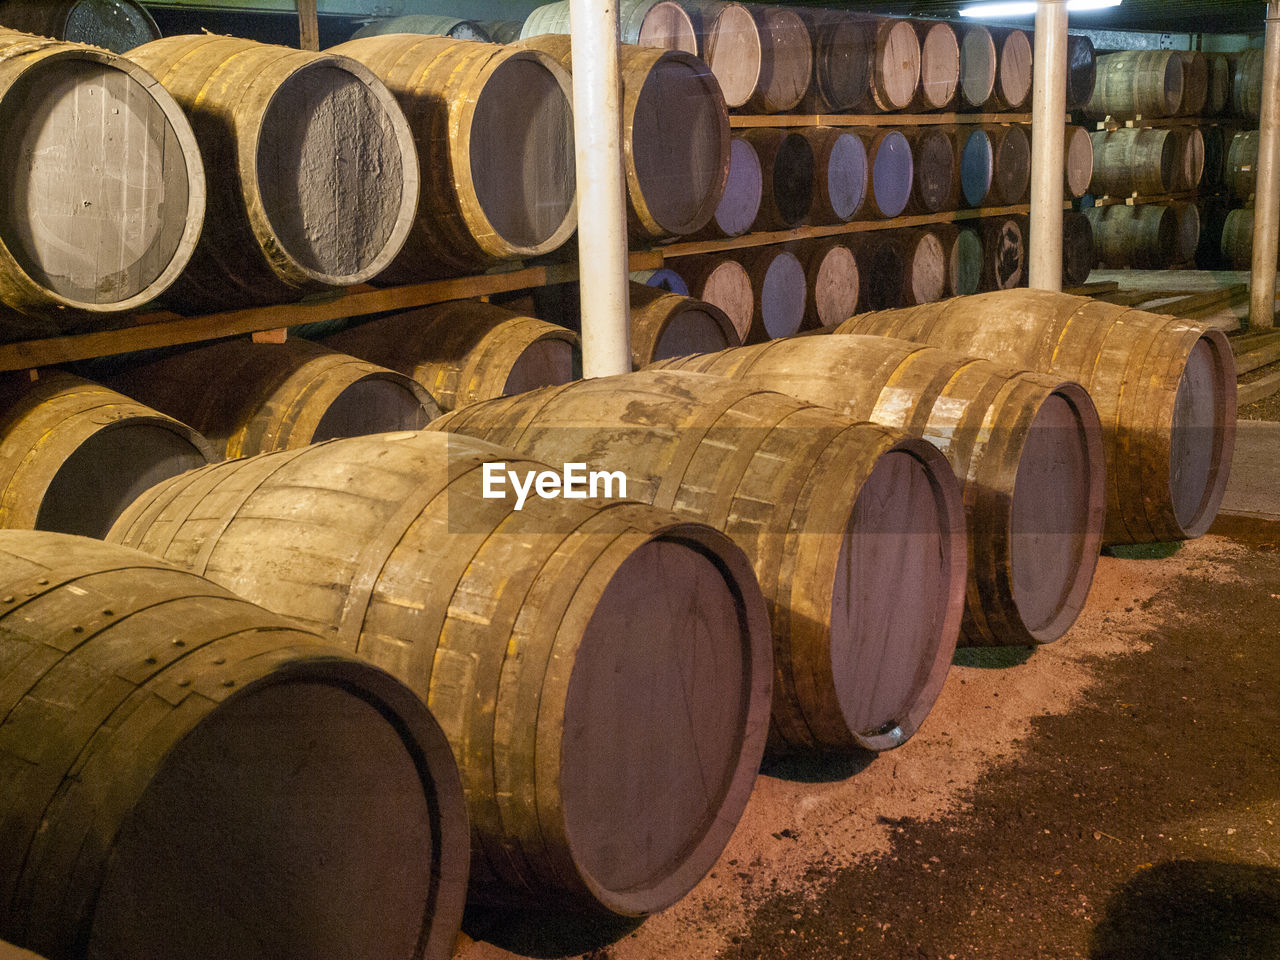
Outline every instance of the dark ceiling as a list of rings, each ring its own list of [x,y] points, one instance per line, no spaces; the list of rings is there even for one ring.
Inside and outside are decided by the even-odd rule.
[[[1261,0],[1123,0],[1119,7],[1099,11],[1072,13],[1071,27],[1083,29],[1129,29],[1178,33],[1223,32],[1248,33],[1261,32],[1267,4]],[[936,17],[954,17],[967,0],[872,0],[787,0],[793,4],[861,9]]]

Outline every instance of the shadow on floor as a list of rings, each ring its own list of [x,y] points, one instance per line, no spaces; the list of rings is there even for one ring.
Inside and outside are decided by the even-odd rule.
[[[952,661],[953,665],[986,669],[1005,669],[1027,663],[1037,648],[1030,646],[1010,646],[1008,647],[961,647],[957,648]]]
[[[473,939],[488,942],[513,953],[546,960],[589,954],[625,937],[644,923],[644,918],[629,918],[561,912],[554,912],[555,904],[549,902],[547,911],[518,910],[484,907],[468,904],[463,921],[463,931]]]
[[[760,774],[783,780],[805,783],[828,783],[847,779],[867,768],[878,755],[873,752],[859,749],[850,754],[838,755],[827,755],[815,753],[801,753],[778,755],[766,755],[760,767]]]
[[[1178,860],[1165,862],[1137,873],[1109,900],[1104,918],[1093,932],[1089,960],[1276,960],[1280,955],[1280,869],[1226,862]]]

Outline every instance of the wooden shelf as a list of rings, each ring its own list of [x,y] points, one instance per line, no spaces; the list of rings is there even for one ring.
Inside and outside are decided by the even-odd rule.
[[[1131,206],[1139,205],[1177,203],[1200,200],[1228,199],[1225,192],[1219,191],[1205,192],[1194,190],[1184,191],[1160,195],[1134,195],[1127,197],[1095,197],[1094,205],[1100,207],[1125,204]]]
[[[1127,120],[1117,120],[1109,117],[1100,121],[1088,121],[1094,124],[1097,131],[1111,131],[1119,129],[1132,129],[1136,128],[1153,129],[1199,126],[1230,126],[1249,122],[1244,118],[1222,117],[1191,117],[1139,118]]]
[[[945,124],[988,124],[992,123],[1019,124],[1031,124],[1031,113],[939,113],[935,114],[880,114],[862,115],[840,114],[812,115],[730,115],[730,126],[734,128],[832,126],[900,127]]]

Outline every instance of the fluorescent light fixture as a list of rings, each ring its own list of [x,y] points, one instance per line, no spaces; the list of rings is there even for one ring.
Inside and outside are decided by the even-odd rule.
[[[1027,16],[1035,14],[1038,6],[1035,0],[999,0],[999,2],[986,2],[971,4],[959,10],[960,16],[974,18],[993,18]],[[1121,0],[1067,0],[1067,10],[1071,12],[1089,11],[1115,7],[1121,5]]]

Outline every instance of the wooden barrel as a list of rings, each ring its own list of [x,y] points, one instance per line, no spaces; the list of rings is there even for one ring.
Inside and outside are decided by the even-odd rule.
[[[0,383],[0,523],[3,528],[34,529],[97,537],[103,536],[119,514],[141,493],[161,480],[206,464],[217,457],[209,442],[190,427],[107,388],[62,372],[49,370],[34,383],[24,374],[8,374]]]
[[[106,380],[110,386],[196,428],[227,458],[301,447],[328,439],[422,427],[440,411],[425,389],[408,377],[301,339],[290,339],[282,344],[254,343],[244,338],[193,346],[134,366]]]
[[[1172,192],[1181,168],[1185,168],[1185,150],[1180,151],[1178,138],[1171,129],[1122,128],[1110,131],[1098,131],[1091,134],[1094,160],[1090,193],[1115,197],[1127,197],[1131,195],[1157,195]]]
[[[772,127],[748,129],[742,135],[752,146],[761,164],[762,197],[758,214],[750,229],[754,232],[786,230],[805,222],[813,205],[815,190],[815,155],[810,139],[800,133]]]
[[[1223,225],[1220,244],[1221,253],[1228,263],[1231,270],[1248,270],[1252,268],[1255,213],[1253,208],[1247,207],[1230,211],[1226,216]]]
[[[928,228],[937,236],[944,249],[947,269],[945,295],[949,297],[970,295],[978,291],[981,278],[983,253],[981,236],[974,228],[945,223],[932,225]]]
[[[812,200],[807,222],[815,224],[834,224],[852,220],[859,214],[867,195],[869,176],[866,149],[862,139],[844,128],[820,127],[808,127],[795,130],[810,144],[813,157]]]
[[[991,175],[988,192],[975,206],[992,205],[1010,205],[1022,203],[1029,191],[1031,158],[1030,139],[1024,127],[1016,124],[990,124],[981,126],[981,131],[989,139],[991,152]],[[981,183],[980,168],[977,164],[986,153],[974,147],[975,173],[971,182],[975,187]],[[966,152],[971,149],[966,143]]]
[[[1065,172],[1064,185],[1068,198],[1078,199],[1088,192],[1092,181],[1095,161],[1094,146],[1090,133],[1083,126],[1067,126],[1065,140]]]
[[[1176,113],[1180,116],[1191,117],[1200,117],[1204,111],[1207,102],[1209,90],[1209,67],[1207,59],[1202,52],[1189,50],[1181,51],[1176,51],[1182,62],[1184,80],[1181,102]]]
[[[658,360],[687,355],[713,352],[742,342],[733,324],[724,312],[712,304],[633,282],[630,286],[630,341],[633,367],[638,369]]]
[[[632,281],[661,289],[684,296],[689,296],[688,287],[683,277],[673,269],[665,268],[630,272],[629,277]]]
[[[940,127],[923,125],[912,130],[903,130],[912,150],[913,179],[909,211],[916,214],[929,214],[955,210],[959,203],[960,181],[957,142],[962,142],[967,135],[960,127]]]
[[[1182,59],[1176,51],[1162,50],[1135,50],[1102,55],[1097,59],[1097,80],[1093,94],[1085,109],[1085,114],[1098,120],[1108,116],[1116,119],[1155,118],[1173,116],[1183,101],[1184,76]]]
[[[743,108],[747,113],[766,114],[791,111],[799,105],[808,91],[813,69],[813,40],[801,16],[790,8],[758,5],[750,8],[756,22],[761,44],[761,69],[759,82],[754,93]]]
[[[1232,104],[1235,115],[1254,120],[1260,119],[1263,88],[1264,66],[1264,52],[1259,49],[1249,49],[1238,55],[1236,59],[1232,87]]]
[[[1205,56],[1208,70],[1208,78],[1206,100],[1204,111],[1205,116],[1216,117],[1225,115],[1230,107],[1233,78],[1233,71],[1229,58],[1224,54],[1208,52]]]
[[[887,128],[849,128],[856,131],[863,141],[870,178],[865,208],[868,218],[891,219],[901,215],[910,201],[914,179],[914,165],[910,143],[901,131]]]
[[[940,448],[963,483],[971,561],[961,642],[977,645],[1019,645],[1052,642],[1065,634],[1083,609],[1098,557],[1104,525],[1106,471],[1098,412],[1082,386],[1054,377],[1020,371],[950,351],[872,335],[798,338],[681,360],[663,366],[713,374],[829,407],[846,416],[905,431]]]
[[[738,236],[750,230],[760,213],[764,190],[763,173],[760,157],[746,131],[740,131],[732,136],[729,146],[729,166],[725,187],[715,211],[707,226],[696,236],[707,239]]]
[[[1092,96],[1097,76],[1097,59],[1094,44],[1087,35],[1069,35],[1067,39],[1067,72],[1066,105],[1069,112],[1081,110],[1085,108]]]
[[[1200,239],[1201,225],[1198,207],[1193,203],[1175,203],[1170,205],[1174,213],[1177,230],[1177,243],[1174,264],[1194,264]]]
[[[353,40],[369,37],[396,34],[415,34],[441,36],[459,40],[470,40],[488,43],[496,41],[478,21],[444,15],[424,14],[415,14],[369,21],[349,38]]]
[[[815,241],[799,254],[804,265],[807,287],[805,320],[802,326],[806,329],[832,328],[858,312],[863,282],[857,258],[851,247],[840,238]]]
[[[1063,280],[1066,285],[1077,286],[1086,283],[1095,262],[1095,249],[1092,225],[1088,217],[1082,213],[1064,210],[1063,231]]]
[[[990,30],[983,26],[976,24],[963,26],[960,38],[960,50],[958,100],[960,107],[967,110],[979,110],[989,102],[994,94],[998,70],[999,55],[995,40]]]
[[[142,4],[131,0],[5,0],[0,5],[0,25],[23,32],[70,42],[88,44],[121,54],[162,36],[155,22]]]
[[[981,221],[982,259],[979,286],[982,291],[1005,290],[1020,286],[1026,278],[1027,264],[1027,236],[1018,220],[1012,217],[987,218]]]
[[[904,274],[902,304],[908,306],[942,299],[946,292],[948,273],[945,248],[940,237],[932,231],[921,228],[893,230],[888,241],[897,245]]]
[[[169,302],[184,312],[293,301],[307,291],[359,284],[380,274],[404,246],[418,199],[417,158],[409,125],[389,91],[366,66],[332,51],[320,54],[229,37],[202,35],[159,39],[129,52],[130,59],[156,76],[190,117],[213,185],[205,228],[189,265],[170,291]]]
[[[1089,299],[1042,291],[1022,290],[980,295],[893,313],[863,315],[847,324],[844,331],[895,336],[987,357],[995,361],[1075,380],[1088,390],[1101,416],[1108,471],[1106,543],[1157,542],[1199,536],[1209,528],[1221,502],[1230,468],[1236,423],[1236,378],[1231,350],[1223,333],[1205,324],[1133,310]]]
[[[551,468],[492,444],[430,431],[354,438],[215,465],[157,488],[116,524],[114,539],[171,557],[257,602],[329,633],[335,642],[390,670],[428,702],[455,751],[465,787],[472,828],[472,897],[516,899],[640,915],[662,909],[683,896],[715,862],[742,812],[756,774],[766,734],[771,674],[768,613],[747,557],[723,533],[628,500],[528,498],[519,510],[506,482],[489,498],[486,464],[503,464],[520,479]],[[501,399],[459,410],[452,417],[510,401]],[[277,579],[281,568],[294,571],[286,584]],[[631,476],[628,492],[644,483]]]
[[[965,563],[958,483],[938,451],[922,441],[777,394],[707,376],[643,370],[625,377],[597,379],[468,408],[441,419],[439,428],[480,437],[503,437],[520,452],[558,462],[575,456],[588,443],[597,466],[626,472],[634,496],[723,530],[747,551],[772,610],[775,675],[770,743],[775,747],[846,751],[856,746],[883,751],[907,740],[928,711],[945,676],[961,613]]]
[[[1093,231],[1097,261],[1100,265],[1115,268],[1164,269],[1178,261],[1179,237],[1177,217],[1173,210],[1166,205],[1146,204],[1134,205],[1116,204],[1104,207],[1095,207],[1085,210]]]
[[[479,301],[463,300],[420,308],[377,319],[324,338],[324,344],[330,348],[412,378],[427,391],[439,409],[448,411],[467,404],[570,381],[581,366],[578,336],[569,329]]]
[[[45,960],[32,952],[17,947],[5,942],[0,941],[0,960]]]
[[[804,266],[792,251],[776,245],[755,248],[742,254],[740,260],[751,279],[753,298],[753,318],[750,332],[743,342],[758,342],[790,336],[799,330],[807,310],[807,280]]]
[[[755,310],[755,297],[753,292],[751,278],[746,269],[738,260],[716,255],[680,257],[675,263],[693,298],[715,305],[730,319],[740,342],[745,342],[750,333]]]
[[[1202,184],[1216,192],[1227,186],[1227,161],[1231,138],[1233,138],[1235,131],[1218,124],[1200,126],[1204,147],[1204,168]]]
[[[734,109],[744,106],[755,92],[760,82],[763,62],[762,43],[758,26],[750,11],[740,3],[717,0],[687,0],[682,5],[690,17],[697,39],[697,55],[707,64],[719,85],[728,107]]]
[[[959,159],[960,193],[965,205],[975,208],[983,205],[991,192],[995,173],[995,161],[994,144],[991,134],[984,128],[977,126],[959,128],[957,140],[963,142]]]
[[[1032,89],[1032,46],[1028,33],[1018,29],[1002,29],[993,28],[992,33],[998,49],[998,65],[996,83],[988,107],[996,111],[1017,111],[1027,107],[1030,102]]]
[[[920,44],[920,72],[919,85],[912,102],[913,108],[920,111],[932,111],[948,109],[955,103],[961,78],[960,61],[960,43],[956,28],[951,24],[944,21],[917,20],[913,22]]]
[[[815,114],[838,113],[867,107],[871,89],[876,47],[876,25],[874,21],[856,17],[842,11],[814,9],[797,9],[811,35],[813,44],[813,69],[809,89],[800,105],[805,112]]]
[[[705,65],[691,54],[626,45],[619,48],[623,84],[624,162],[627,179],[631,235],[639,240],[696,233],[710,222],[725,189],[730,161],[730,139],[727,109],[715,79],[708,74]],[[544,50],[571,70],[571,48],[568,36],[548,35],[521,42],[520,47]],[[572,148],[566,144],[568,169],[573,165]]]
[[[6,681],[0,700],[0,754],[6,788],[0,806],[7,837],[0,851],[0,935],[52,957],[293,957],[310,960],[336,955],[363,960],[396,956],[448,957],[459,932],[467,883],[468,823],[458,773],[448,743],[420,699],[382,670],[359,660],[298,623],[262,609],[211,582],[123,547],[51,533],[0,531],[0,657]]]
[[[1174,190],[1179,192],[1194,190],[1198,188],[1203,178],[1205,166],[1205,139],[1197,127],[1187,127],[1171,131],[1174,137],[1178,162],[1175,167]]]
[[[48,40],[0,29],[0,162],[0,302],[43,323],[5,314],[3,337],[10,340],[40,337],[91,325],[103,315],[136,309],[166,291],[189,262],[199,236],[205,208],[205,180],[196,139],[178,104],[145,71],[128,60],[104,50]]]
[[[421,36],[394,35],[354,40],[331,49],[360,62],[388,85],[408,118],[420,159],[421,198],[406,245],[380,279],[385,283],[408,284],[428,278],[474,272],[498,262],[544,254],[561,246],[577,229],[570,77],[551,57],[532,49]]]
[[[854,253],[860,268],[860,276],[865,277],[867,281],[861,285],[861,306],[862,311],[893,309],[903,306],[905,298],[904,289],[906,274],[899,245],[883,241],[877,231],[850,235],[846,240]]]
[[[692,21],[681,5],[673,0],[620,0],[618,7],[620,38],[623,43],[684,52],[694,55],[698,53],[697,39]],[[525,20],[521,34],[522,39],[549,34],[566,35],[570,33],[570,0],[559,0],[536,8]]]
[[[505,44],[518,42],[523,26],[523,21],[517,20],[479,20],[475,23],[488,35],[490,42]]]
[[[1255,130],[1236,133],[1228,150],[1225,168],[1226,172],[1226,182],[1231,196],[1245,201],[1256,193],[1260,132]]]
[[[877,21],[873,58],[871,96],[868,107],[883,112],[896,112],[909,107],[919,88],[922,64],[920,42],[911,21],[897,18],[883,18]]]

